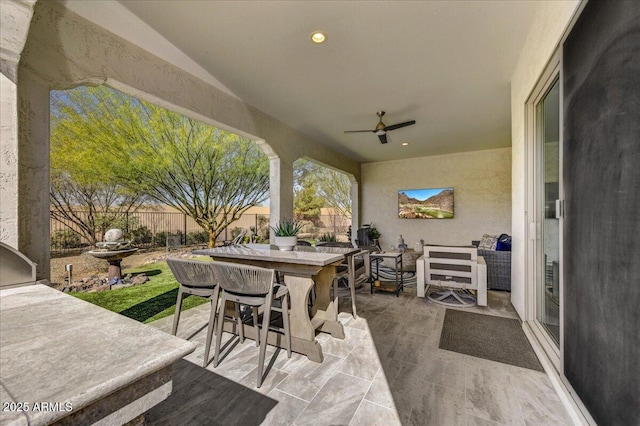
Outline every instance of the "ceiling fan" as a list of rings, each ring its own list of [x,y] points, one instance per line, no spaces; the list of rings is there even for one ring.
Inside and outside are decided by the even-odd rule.
[[[376,113],[379,118],[379,121],[374,130],[361,130],[345,131],[344,133],[370,132],[375,133],[379,138],[381,143],[384,144],[388,143],[386,133],[389,131],[412,125],[416,123],[415,120],[412,120],[405,122],[387,126],[382,122],[382,118],[385,114],[385,111],[380,111]]]

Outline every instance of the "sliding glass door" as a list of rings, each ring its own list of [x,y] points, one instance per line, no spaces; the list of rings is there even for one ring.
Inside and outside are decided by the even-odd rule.
[[[562,203],[560,199],[560,100],[559,80],[557,74],[535,107],[537,173],[536,182],[536,214],[539,227],[536,251],[536,318],[556,346],[559,347],[560,337],[560,308],[561,231]]]

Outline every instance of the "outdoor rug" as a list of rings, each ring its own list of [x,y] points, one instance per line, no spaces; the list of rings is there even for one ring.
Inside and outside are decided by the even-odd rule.
[[[385,265],[379,265],[379,275],[382,280],[391,281],[395,280],[395,270]],[[416,287],[417,281],[416,273],[411,271],[406,271],[402,273],[403,279],[403,286],[408,288],[409,287]],[[375,266],[371,266],[372,270],[375,271]]]
[[[536,356],[521,327],[521,322],[517,319],[506,318],[450,309],[446,309],[444,323],[440,339],[439,348],[481,358],[540,371],[544,371]]]

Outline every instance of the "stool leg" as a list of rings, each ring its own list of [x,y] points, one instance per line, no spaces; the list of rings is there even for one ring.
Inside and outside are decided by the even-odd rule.
[[[357,318],[356,301],[355,288],[355,284],[353,281],[349,283],[351,295],[352,303],[352,314],[353,318]]]
[[[211,298],[211,306],[210,317],[207,332],[207,336],[205,346],[205,350],[203,366],[205,368],[209,360],[210,349],[212,337],[214,332],[216,321],[215,323],[217,313],[219,292],[219,288],[217,285]]]
[[[260,328],[258,322],[259,316],[259,312],[258,307],[253,307],[253,315],[252,313],[253,318],[255,333],[256,336],[255,341],[256,343],[256,347],[259,347],[260,343]]]
[[[178,324],[181,312],[181,308],[183,295],[183,291],[182,284],[181,286],[180,284],[176,302],[176,306],[172,330],[172,335],[176,336]]]
[[[288,358],[291,358],[291,338],[289,318],[288,301],[288,294],[283,296],[281,304],[282,304],[282,313],[283,323],[287,353]]]
[[[244,327],[240,311],[240,306],[238,303],[234,303],[235,308],[236,320],[239,329],[238,331],[240,343],[244,343]]]
[[[268,339],[268,335],[270,320],[272,298],[270,293],[266,301],[265,305],[265,309],[263,317],[262,331],[262,335],[260,339],[259,358],[259,363],[257,371],[258,376],[257,379],[257,388],[260,388],[262,384],[262,378],[267,345]]]
[[[220,302],[220,306],[218,315],[216,337],[216,342],[214,350],[214,367],[217,367],[219,360],[220,349],[223,330],[226,298],[223,290],[222,295]]]

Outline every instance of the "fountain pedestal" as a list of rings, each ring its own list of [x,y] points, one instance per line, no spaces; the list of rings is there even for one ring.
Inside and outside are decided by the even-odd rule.
[[[114,250],[99,249],[90,251],[89,254],[97,258],[106,260],[109,264],[108,275],[108,284],[119,284],[122,278],[121,265],[121,260],[135,253],[139,248],[128,248],[130,249]]]
[[[121,266],[121,259],[117,259],[115,260],[108,260],[109,265],[108,272],[108,279],[107,284],[117,284],[122,279]]]

